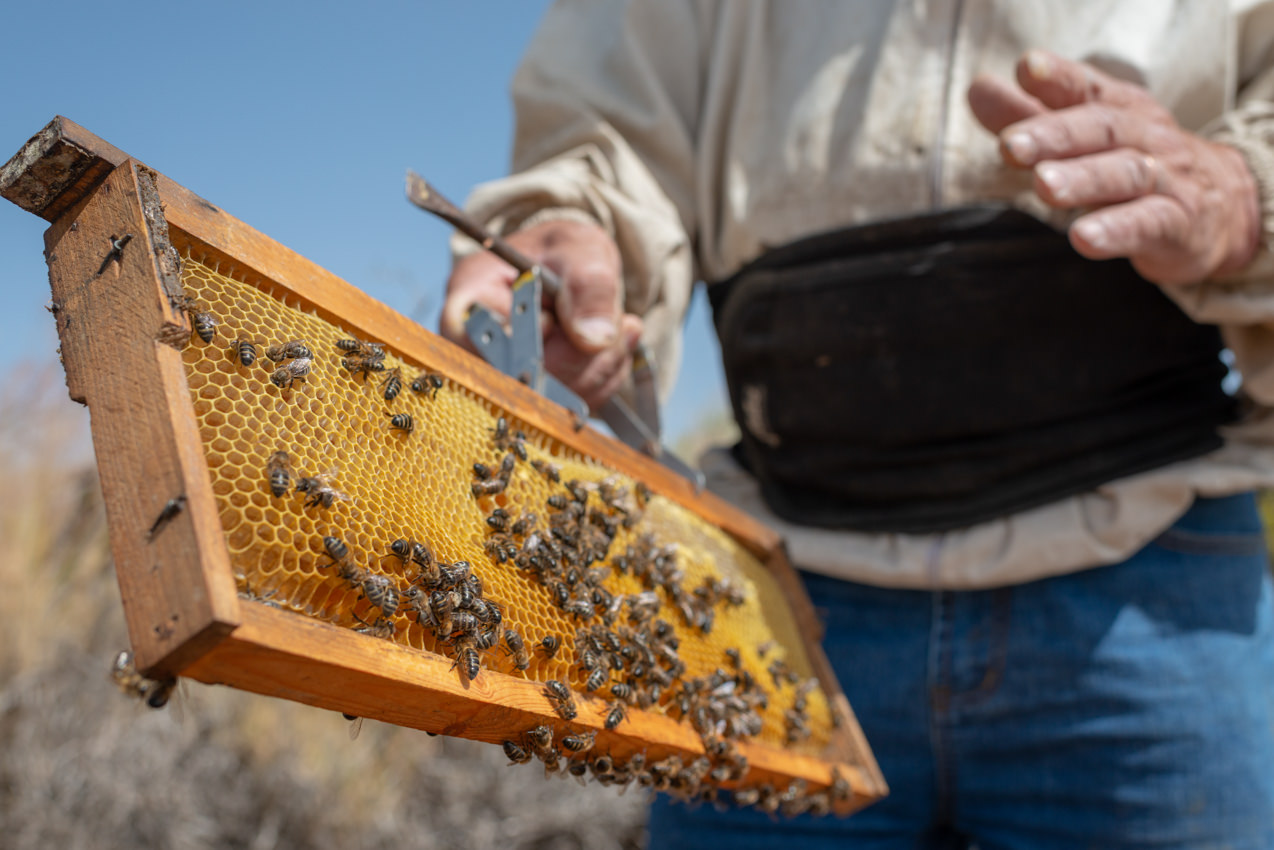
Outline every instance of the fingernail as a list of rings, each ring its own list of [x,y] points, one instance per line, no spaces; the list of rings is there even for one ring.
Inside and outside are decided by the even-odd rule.
[[[1054,65],[1049,55],[1042,51],[1033,49],[1026,53],[1025,62],[1028,73],[1035,79],[1045,80],[1053,75]]]
[[[1069,197],[1069,182],[1064,170],[1053,164],[1043,164],[1036,168],[1036,175],[1048,189],[1051,195],[1058,201],[1066,201]]]
[[[614,340],[616,333],[616,328],[614,323],[610,318],[597,316],[599,317],[586,317],[575,320],[572,326],[576,334],[590,344],[597,346],[609,345]]]
[[[1035,140],[1029,133],[1019,131],[1010,134],[1003,140],[1005,145],[1015,162],[1025,165],[1033,164],[1038,150]]]
[[[1076,235],[1096,249],[1103,250],[1107,247],[1108,235],[1106,228],[1100,222],[1087,219],[1083,219],[1072,225]]]

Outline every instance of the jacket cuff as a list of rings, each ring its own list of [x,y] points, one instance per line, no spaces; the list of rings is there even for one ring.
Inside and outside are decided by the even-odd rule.
[[[1240,282],[1259,277],[1269,278],[1274,275],[1274,103],[1254,103],[1228,114],[1204,129],[1203,135],[1236,149],[1246,162],[1257,188],[1261,229],[1258,250],[1252,261],[1241,270],[1216,278],[1225,282]]]

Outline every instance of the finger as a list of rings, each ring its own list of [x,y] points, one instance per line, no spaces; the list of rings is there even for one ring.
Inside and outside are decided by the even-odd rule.
[[[552,250],[545,255],[545,262],[552,267],[559,267],[562,275],[562,290],[558,293],[555,308],[558,320],[570,341],[581,350],[588,353],[598,352],[613,344],[617,338],[622,307],[622,287],[617,253],[610,251],[608,242],[594,245],[575,246],[567,260],[559,261]]]
[[[1045,111],[1045,107],[1037,99],[1026,94],[1019,88],[999,78],[989,75],[980,75],[971,84],[967,93],[967,100],[976,119],[986,128],[996,135],[1009,125]]]
[[[575,392],[588,404],[591,410],[597,410],[618,390],[632,370],[632,353],[640,338],[643,325],[640,317],[626,313],[619,320],[616,338],[610,346],[598,352],[582,352],[558,327],[546,336],[544,350],[547,369]]]
[[[1046,160],[1059,160],[1122,148],[1148,149],[1147,134],[1163,128],[1156,122],[1160,115],[1097,103],[1091,103],[1041,114],[1010,125],[1001,134],[1002,153],[1009,162],[1020,167],[1029,167]]]
[[[1150,97],[1144,88],[1109,75],[1086,63],[1077,62],[1040,49],[1032,49],[1023,54],[1016,66],[1017,81],[1024,91],[1033,96],[1050,109],[1061,109],[1089,102],[1099,102],[1120,106],[1125,106],[1145,102]]]
[[[449,280],[440,319],[440,334],[446,338],[471,348],[465,328],[465,323],[474,305],[482,305],[502,317],[508,316],[512,305],[512,285],[516,277],[516,271],[506,263],[487,253],[476,253],[457,261]]]
[[[1165,189],[1165,177],[1155,157],[1129,147],[1117,150],[1063,160],[1047,160],[1035,166],[1036,192],[1049,205],[1061,208],[1101,206],[1125,202]]]
[[[1188,248],[1191,235],[1191,220],[1183,206],[1172,199],[1162,195],[1150,195],[1134,201],[1107,207],[1081,217],[1072,224],[1069,234],[1072,245],[1083,256],[1097,260],[1128,257],[1143,276],[1158,283],[1180,283],[1196,277],[1198,273],[1194,263],[1185,261],[1190,255]]]

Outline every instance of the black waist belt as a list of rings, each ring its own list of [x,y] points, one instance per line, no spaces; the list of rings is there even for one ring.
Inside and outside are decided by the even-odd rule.
[[[1125,261],[1092,262],[1077,255],[1062,235],[1029,215],[1002,207],[976,207],[825,233],[770,251],[728,280],[708,287],[734,411],[743,431],[739,456],[759,480],[772,511],[804,525],[878,531],[923,532],[961,527],[1056,500],[1111,480],[1210,451],[1222,445],[1216,427],[1233,419],[1236,404],[1222,389],[1221,341],[1216,327],[1196,324]]]

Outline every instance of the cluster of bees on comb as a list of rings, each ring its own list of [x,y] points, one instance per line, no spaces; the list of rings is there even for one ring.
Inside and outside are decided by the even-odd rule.
[[[819,685],[791,671],[771,641],[747,653],[768,661],[767,675],[753,672],[740,649],[726,649],[715,671],[692,676],[681,650],[684,637],[711,634],[721,612],[743,605],[748,592],[736,581],[717,573],[692,580],[679,563],[678,548],[643,530],[643,515],[654,496],[644,484],[613,475],[595,481],[569,478],[504,417],[494,413],[483,456],[467,461],[469,493],[484,517],[480,538],[489,564],[443,558],[420,534],[388,535],[375,545],[318,529],[319,573],[335,577],[365,603],[351,628],[373,637],[394,640],[418,624],[464,680],[478,680],[488,666],[528,675],[536,657],[568,663],[571,675],[540,679],[544,699],[561,723],[537,725],[502,742],[511,763],[541,762],[546,773],[624,787],[632,783],[691,801],[717,801],[720,785],[731,785],[733,803],[783,815],[825,814],[850,798],[850,784],[837,772],[830,787],[810,792],[799,778],[782,787],[747,783],[748,761],[736,743],[761,735],[771,698],[780,688],[794,691],[783,717],[784,739],[791,744],[810,738],[807,698]],[[601,700],[605,731],[621,730],[631,711],[648,711],[681,719],[697,732],[705,752],[698,758],[607,752],[596,731],[576,723],[578,699]],[[360,384],[372,383],[387,404],[406,389],[422,399],[435,399],[446,384],[442,376],[426,371],[405,383],[402,365],[392,365],[382,344],[347,337],[334,343],[341,371]],[[306,509],[328,509],[351,497],[339,490],[334,472],[302,471],[287,447],[270,446],[273,451],[259,474],[274,500],[303,496]],[[271,384],[285,391],[310,380],[317,359],[308,340],[263,341],[235,336],[229,357],[246,370],[268,360]],[[524,623],[509,622],[507,604],[489,594],[483,570],[513,571],[545,597],[574,628],[531,635]],[[184,299],[198,338],[211,344],[220,322],[190,298]],[[539,505],[505,497],[513,482],[531,478],[550,493]],[[410,436],[417,425],[408,412],[387,413],[389,430]],[[392,561],[391,572],[377,566]]]

